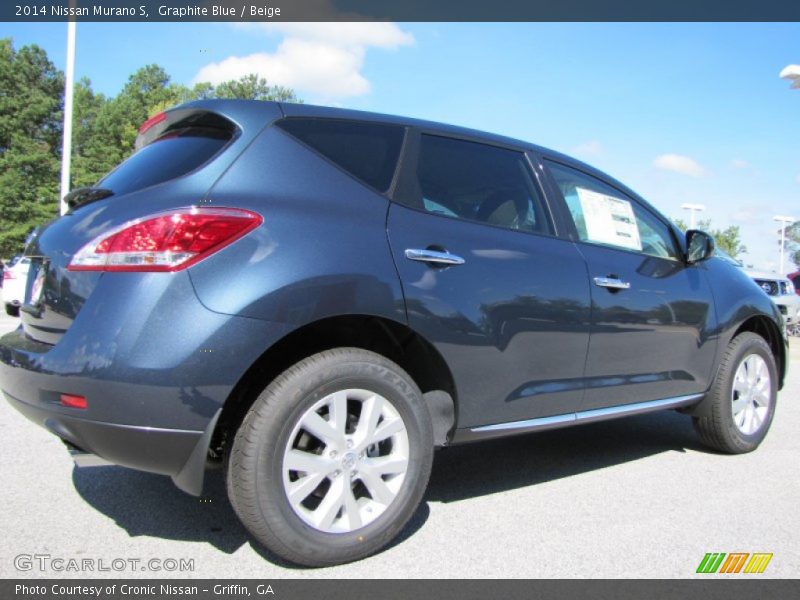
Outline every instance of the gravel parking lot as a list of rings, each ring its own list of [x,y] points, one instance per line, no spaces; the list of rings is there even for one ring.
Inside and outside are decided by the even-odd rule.
[[[656,414],[444,450],[437,454],[429,489],[424,502],[399,540],[382,554],[357,563],[329,569],[301,570],[282,564],[251,543],[228,506],[219,472],[210,473],[207,498],[197,499],[178,491],[167,478],[114,467],[75,469],[60,442],[0,402],[0,433],[7,449],[0,492],[0,577],[92,576],[93,572],[17,571],[14,559],[19,554],[48,554],[54,557],[101,560],[107,565],[114,559],[194,559],[194,572],[123,571],[119,576],[234,577],[256,578],[315,577],[335,578],[494,577],[568,578],[585,577],[691,577],[706,552],[774,552],[764,576],[793,577],[800,575],[800,530],[798,459],[800,455],[800,345],[795,337],[788,383],[780,395],[778,411],[768,439],[755,454],[733,457],[710,453],[701,446],[688,418],[673,412]],[[0,334],[13,329],[18,321],[0,315]]]

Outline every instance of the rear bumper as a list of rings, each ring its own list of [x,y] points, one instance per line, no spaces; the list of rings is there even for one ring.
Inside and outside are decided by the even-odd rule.
[[[286,333],[285,325],[216,313],[205,308],[198,300],[185,273],[177,273],[145,286],[137,276],[104,280],[55,345],[35,341],[26,335],[22,327],[0,338],[0,392],[18,412],[74,446],[114,464],[171,476],[180,489],[197,495],[202,491],[203,469],[210,439],[222,408],[237,383],[260,355]],[[87,409],[64,407],[60,402],[61,393],[86,397]]]
[[[111,463],[144,471],[172,476],[179,474],[203,435],[203,431],[168,429],[93,421],[40,406],[29,404],[8,394],[3,394],[11,406],[35,423],[43,427],[63,440],[83,451],[102,458]]]

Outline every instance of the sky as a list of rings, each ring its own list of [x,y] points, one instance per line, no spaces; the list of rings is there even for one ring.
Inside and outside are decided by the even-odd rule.
[[[800,93],[777,75],[787,64],[800,64],[800,24],[696,24],[398,23],[322,24],[80,23],[77,35],[76,77],[88,77],[96,90],[114,96],[134,70],[148,63],[160,63],[178,83],[218,82],[256,71],[272,83],[293,87],[306,102],[403,115],[462,125],[522,139],[575,156],[620,179],[671,218],[689,219],[682,203],[703,203],[714,228],[739,225],[748,253],[740,258],[756,268],[773,272],[778,266],[779,251],[777,214],[800,218]],[[65,67],[66,24],[60,23],[0,23],[0,37],[12,37],[16,46],[35,43],[43,47],[58,67]]]

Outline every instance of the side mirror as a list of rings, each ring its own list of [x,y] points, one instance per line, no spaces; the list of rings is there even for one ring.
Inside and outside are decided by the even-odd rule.
[[[709,258],[714,254],[715,244],[713,237],[701,230],[690,230],[686,232],[686,245],[687,249],[686,258],[687,263],[692,264],[700,262]]]

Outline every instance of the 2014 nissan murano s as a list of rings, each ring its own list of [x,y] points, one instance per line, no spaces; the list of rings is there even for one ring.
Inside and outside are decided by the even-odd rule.
[[[572,158],[520,141],[431,122],[304,105],[243,101],[198,101],[156,115],[142,125],[134,154],[93,187],[69,193],[70,212],[41,229],[25,251],[31,262],[19,329],[0,339],[0,388],[13,407],[66,442],[79,464],[100,460],[172,477],[179,489],[200,495],[208,462],[224,462],[230,501],[252,536],[282,558],[305,565],[329,565],[363,558],[391,542],[413,514],[425,493],[435,447],[573,425],[663,409],[676,409],[691,416],[704,443],[721,452],[754,451],[768,432],[786,369],[787,342],[781,316],[766,294],[739,269],[713,256],[714,241],[702,231],[682,232],[625,185]]]

